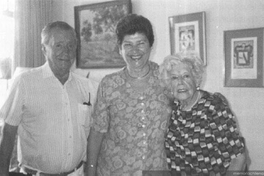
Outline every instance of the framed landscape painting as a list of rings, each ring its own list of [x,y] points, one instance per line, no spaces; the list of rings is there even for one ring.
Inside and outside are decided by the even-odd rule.
[[[117,38],[115,34],[115,28],[118,21],[123,17],[128,14],[132,12],[131,0],[117,0],[115,1],[109,1],[100,3],[77,6],[74,7],[75,24],[75,28],[77,33],[78,43],[76,67],[79,68],[120,68],[125,66],[125,62],[119,53],[119,49],[117,43]]]
[[[169,17],[170,34],[171,48],[171,54],[188,51],[197,53],[203,61],[205,66],[207,62],[206,55],[206,41],[205,20],[205,12],[198,12],[196,13],[195,13],[180,15]]]

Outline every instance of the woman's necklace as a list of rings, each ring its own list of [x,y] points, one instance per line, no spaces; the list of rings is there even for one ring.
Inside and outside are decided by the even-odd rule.
[[[150,81],[148,81],[152,72],[151,73],[151,68],[149,67],[146,73],[142,76],[137,77],[133,76],[130,75],[127,68],[125,71],[125,74],[127,78],[128,82],[128,83],[133,89],[135,91],[138,93],[141,93],[145,91],[150,87],[149,82]]]
[[[125,71],[127,71],[127,75],[131,78],[134,79],[141,80],[148,76],[148,73],[149,75],[151,68],[150,70],[150,66],[147,72],[147,73],[142,76],[136,77],[130,75],[128,69]]]

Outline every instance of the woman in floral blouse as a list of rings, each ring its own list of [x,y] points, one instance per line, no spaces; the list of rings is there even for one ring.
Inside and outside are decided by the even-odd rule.
[[[93,126],[89,138],[88,144],[87,167],[89,176],[94,176],[96,171],[98,176],[141,176],[144,170],[167,170],[166,158],[164,144],[164,138],[170,111],[168,104],[168,100],[164,93],[164,88],[160,86],[158,76],[159,72],[157,63],[149,61],[152,48],[154,41],[152,26],[149,20],[142,16],[131,14],[120,20],[117,25],[116,32],[118,38],[119,50],[126,63],[126,67],[115,73],[105,76],[102,80],[99,87],[93,118]]]
[[[176,100],[172,110],[172,115],[169,121],[165,143],[168,165],[171,170],[172,175],[197,175],[201,176],[208,175],[228,175],[233,173],[228,171],[242,171],[245,165],[244,142],[237,129],[237,125],[234,119],[234,116],[224,96],[219,93],[211,93],[199,89],[202,79],[204,69],[202,60],[193,53],[184,53],[166,57],[163,63],[160,67],[161,78],[172,93],[172,97]]]

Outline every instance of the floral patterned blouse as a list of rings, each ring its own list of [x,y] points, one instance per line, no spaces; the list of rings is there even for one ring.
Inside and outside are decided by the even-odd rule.
[[[122,69],[121,71],[108,75],[103,78],[99,86],[97,100],[93,117],[93,128],[97,131],[105,133],[98,160],[98,167],[97,171],[99,176],[142,176],[142,170],[168,170],[166,161],[166,157],[164,145],[165,135],[167,124],[171,111],[168,104],[168,100],[164,93],[164,89],[159,85],[158,76],[158,65],[150,61],[151,70],[147,77],[142,80],[133,80],[126,72],[126,68]]]
[[[167,161],[173,175],[195,175],[199,176],[210,175],[225,175],[232,159],[244,152],[244,144],[243,139],[239,134],[234,117],[222,94],[212,94],[202,90],[203,95],[196,105],[193,106],[192,110],[188,111],[182,111],[178,102],[173,109],[167,133],[165,145],[166,145]]]

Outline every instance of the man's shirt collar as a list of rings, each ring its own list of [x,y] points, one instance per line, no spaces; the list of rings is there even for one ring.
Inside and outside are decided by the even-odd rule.
[[[48,62],[47,62],[42,66],[43,74],[43,78],[53,77],[57,79],[51,69]],[[67,81],[71,81],[72,77],[72,74],[70,69],[69,73],[69,77]]]

